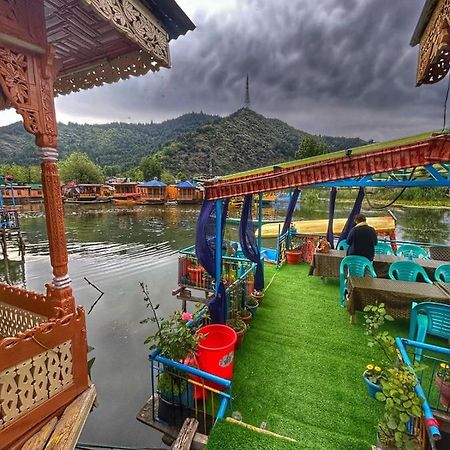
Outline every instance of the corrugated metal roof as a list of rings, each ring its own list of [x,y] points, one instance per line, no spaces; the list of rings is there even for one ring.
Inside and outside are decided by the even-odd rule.
[[[154,180],[150,181],[145,181],[138,184],[138,186],[149,187],[166,187],[166,184],[158,180]]]
[[[176,187],[181,188],[197,188],[197,187],[193,182],[189,181],[185,180],[187,181],[183,181],[177,184]]]

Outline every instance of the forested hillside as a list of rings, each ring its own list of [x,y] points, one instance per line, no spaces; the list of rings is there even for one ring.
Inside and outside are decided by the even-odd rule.
[[[310,134],[300,131],[277,119],[269,119],[251,110],[243,108],[227,117],[201,127],[196,131],[186,135],[166,145],[156,154],[161,160],[163,167],[173,173],[180,171],[194,175],[220,175],[254,168],[294,159],[297,150],[302,139]],[[367,142],[357,138],[352,138],[320,136],[332,151],[363,145]]]
[[[199,113],[190,113],[161,123],[147,124],[111,123],[98,125],[78,124],[74,123],[64,124],[58,124],[58,149],[61,159],[75,151],[81,151],[87,153],[92,160],[101,166],[118,166],[119,170],[124,170],[139,164],[142,158],[154,152],[166,143],[194,130],[207,123],[213,122],[220,117]],[[32,136],[25,132],[21,123],[17,122],[13,124],[0,128],[0,163],[16,163],[24,165],[30,165],[38,163],[37,153]]]
[[[72,123],[59,125],[58,151],[62,160],[73,152],[84,152],[98,165],[105,169],[103,173],[113,175],[123,173],[139,165],[143,157],[155,154],[160,161],[163,169],[173,174],[182,173],[189,177],[197,175],[218,175],[244,170],[294,159],[301,140],[310,134],[293,128],[280,120],[267,118],[251,110],[244,108],[224,118],[200,113],[191,113],[157,124],[140,124],[114,123],[98,125],[78,124]],[[23,130],[20,122],[0,128],[0,164],[16,163],[25,166],[38,164],[37,153],[32,137]],[[365,141],[356,138],[317,136],[326,143],[330,151],[364,145]]]

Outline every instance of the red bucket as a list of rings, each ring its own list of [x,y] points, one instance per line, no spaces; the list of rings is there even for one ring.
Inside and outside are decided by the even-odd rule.
[[[197,350],[197,360],[200,369],[204,371],[225,379],[232,379],[234,363],[234,351],[237,338],[236,332],[231,328],[225,325],[213,324],[201,328],[196,332],[205,336],[200,339]],[[222,390],[224,386],[219,386],[213,383],[206,383],[211,387]]]

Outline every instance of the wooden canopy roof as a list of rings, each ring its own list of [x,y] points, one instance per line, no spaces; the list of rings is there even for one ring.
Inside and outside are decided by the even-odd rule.
[[[205,183],[205,198],[212,200],[299,187],[363,176],[386,173],[398,170],[424,166],[433,164],[450,162],[450,135],[445,133],[430,132],[395,140],[372,144],[352,149],[334,152],[323,155],[261,168],[212,179]]]
[[[450,0],[426,0],[421,15],[417,24],[410,42],[411,47],[420,44],[419,56],[416,80],[416,85],[435,83],[444,78],[450,67]]]
[[[135,75],[142,75],[150,71],[157,71],[162,67],[170,67],[169,41],[196,27],[173,0],[75,0],[0,0],[0,42],[36,53],[45,53],[49,43],[55,54],[55,69],[57,76],[54,86],[55,94],[63,94],[109,83]],[[41,21],[45,21],[46,35],[41,29]]]

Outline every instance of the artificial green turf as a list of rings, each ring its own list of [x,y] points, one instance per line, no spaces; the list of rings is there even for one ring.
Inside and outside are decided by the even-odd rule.
[[[297,439],[296,444],[265,436],[223,421],[215,426],[209,438],[208,450],[263,450],[296,449],[359,450],[368,449],[375,442],[376,428],[382,405],[369,397],[361,376],[366,365],[378,356],[368,347],[363,327],[363,318],[360,314],[355,325],[350,325],[348,312],[339,306],[339,289],[337,281],[324,282],[318,277],[308,277],[309,265],[296,266],[286,265],[277,274],[265,297],[263,306],[259,308],[241,349],[236,352],[233,385],[234,399],[232,409],[241,413],[243,421],[259,427],[262,422],[267,422],[270,431]],[[394,335],[407,335],[407,324],[395,322],[391,329]],[[266,281],[270,280],[276,269],[271,266],[266,266]]]

